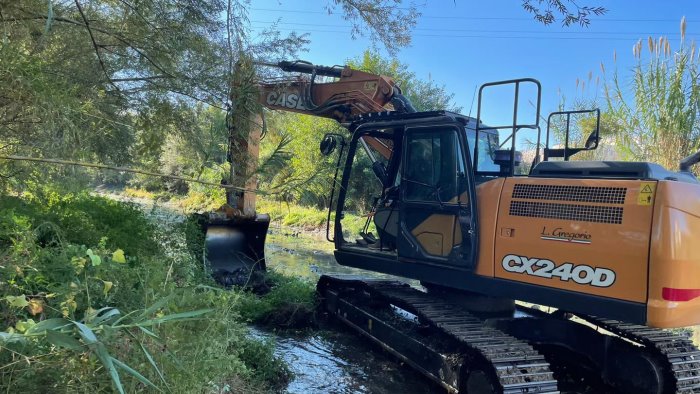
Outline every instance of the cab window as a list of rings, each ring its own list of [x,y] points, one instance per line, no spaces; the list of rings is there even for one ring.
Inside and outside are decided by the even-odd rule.
[[[404,198],[409,201],[423,201],[445,203],[465,203],[467,196],[466,167],[462,147],[455,129],[415,131],[407,133],[407,147],[404,177]]]

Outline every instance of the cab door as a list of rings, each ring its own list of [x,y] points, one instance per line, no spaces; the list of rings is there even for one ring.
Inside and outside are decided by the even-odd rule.
[[[472,268],[476,259],[477,233],[475,194],[469,156],[463,129],[452,125],[407,128],[404,135],[403,150],[400,210],[399,214],[400,228],[397,244],[399,260],[427,263],[434,263],[463,268]]]

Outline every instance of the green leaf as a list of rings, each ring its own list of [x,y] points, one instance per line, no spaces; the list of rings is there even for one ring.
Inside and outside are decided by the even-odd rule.
[[[61,328],[66,327],[72,323],[68,320],[63,318],[52,318],[41,321],[27,330],[27,334],[39,333],[43,331],[52,330],[57,330]]]
[[[75,321],[71,321],[73,325],[74,325],[78,328],[81,338],[89,345],[93,345],[99,343],[98,339],[94,333],[89,327],[84,324]]]
[[[102,262],[100,256],[96,255],[91,249],[87,249],[86,253],[90,259],[93,266],[99,266],[101,263]]]
[[[76,351],[81,350],[84,346],[79,340],[72,336],[67,334],[52,330],[46,330],[46,337],[49,343],[53,344],[55,346],[65,348]]]
[[[29,304],[25,296],[24,295],[16,296],[7,295],[6,297],[5,295],[5,300],[9,303],[10,307],[21,308],[27,307]]]
[[[27,341],[25,337],[22,334],[4,332],[0,332],[0,343],[5,345],[13,343],[24,343]]]
[[[137,321],[150,315],[160,309],[164,306],[173,298],[173,294],[169,294],[169,295],[159,300],[146,309],[137,317]]]
[[[203,315],[210,312],[214,311],[214,309],[203,309],[194,311],[178,313],[168,315],[153,319],[146,320],[139,323],[140,326],[147,326],[159,324],[170,321],[187,320]]]
[[[128,373],[135,377],[144,384],[152,387],[160,392],[161,390],[157,387],[149,380],[138,372],[130,367],[128,365],[117,359],[112,357],[112,362],[116,365],[124,370]]]
[[[159,340],[161,339],[158,335],[144,327],[140,326],[138,326],[139,329],[147,335],[157,340]]]
[[[138,310],[132,310],[132,311],[122,316],[114,322],[114,325],[116,325],[120,323],[127,318],[130,317],[138,312]]]
[[[140,348],[141,348],[145,356],[153,368],[158,374],[162,382],[167,384],[165,380],[164,376],[158,367],[151,355],[142,343],[139,341]]]
[[[112,307],[105,307],[97,311],[92,315],[91,322],[94,325],[99,325],[104,323],[115,317],[120,316],[121,312],[117,309]]]
[[[142,351],[149,362],[153,368],[158,374],[162,382],[167,385],[167,383],[162,373],[150,353],[139,339],[131,332],[127,330],[126,332],[134,341],[138,343]],[[148,335],[154,337],[158,341],[160,341],[160,338],[150,331],[144,328],[139,326],[142,331]]]
[[[124,252],[122,249],[116,249],[112,254],[112,259],[114,262],[121,263],[126,263]]]
[[[105,368],[108,372],[116,388],[120,394],[125,394],[124,389],[121,383],[119,375],[113,363],[113,359],[105,347],[97,338],[93,331],[85,325],[79,322],[73,321],[72,323],[78,328],[81,338],[95,353],[102,363]]]
[[[32,319],[28,319],[24,321],[19,321],[15,324],[15,328],[20,332],[24,333],[25,332],[36,324],[36,322]]]

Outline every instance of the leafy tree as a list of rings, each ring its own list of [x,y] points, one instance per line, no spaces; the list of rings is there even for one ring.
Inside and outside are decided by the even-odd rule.
[[[348,132],[333,120],[304,115],[274,111],[270,111],[267,116],[267,126],[268,130],[261,144],[261,169],[263,170],[261,186],[276,194],[277,199],[289,202],[294,202],[312,206],[326,207],[328,203],[327,199],[332,181],[335,162],[337,156],[325,157],[320,154],[319,144],[325,133],[332,132],[343,134]],[[276,165],[270,165],[270,159],[275,156],[284,158]]]
[[[228,100],[233,66],[243,52],[256,60],[294,57],[296,52],[309,41],[295,33],[284,36],[273,27],[255,39],[250,38],[247,14],[249,3],[239,0],[217,0],[205,2],[192,2],[188,0],[148,0],[136,2],[120,0],[77,0],[62,2],[0,0],[0,22],[2,29],[0,44],[0,83],[7,88],[0,95],[0,145],[3,153],[59,157],[121,165],[134,163],[155,166],[158,161],[153,156],[162,149],[167,134],[176,133],[187,141],[195,135],[183,130],[182,114],[199,103],[224,110]],[[357,26],[370,23],[369,30],[383,29],[394,20],[408,21],[412,14],[389,7],[393,2],[339,1],[330,6],[352,15]],[[16,174],[9,165],[3,164],[0,174]],[[406,41],[392,39],[392,33],[386,36],[395,46],[404,45]],[[76,170],[52,169],[50,172],[70,174]],[[141,163],[139,153],[148,153]]]
[[[353,37],[364,34],[365,26],[370,28],[372,39],[379,40],[391,54],[395,54],[399,48],[407,46],[411,43],[411,32],[420,14],[415,4],[411,2],[407,7],[402,7],[404,0],[332,0],[326,7],[329,12],[334,12],[336,8],[340,8],[352,25],[351,33]]]
[[[686,23],[684,18],[681,22],[681,42],[678,49],[673,50],[669,41],[664,37],[655,40],[650,37],[644,44],[641,39],[634,47],[634,53],[637,63],[633,69],[634,76],[630,83],[631,91],[623,90],[627,83],[621,79],[616,68],[608,81],[605,85],[605,99],[616,128],[619,132],[615,134],[617,145],[623,157],[634,160],[644,160],[658,163],[670,169],[676,169],[680,159],[700,149],[700,99],[699,64],[695,44],[685,41],[685,33]],[[648,51],[643,50],[645,43]]]

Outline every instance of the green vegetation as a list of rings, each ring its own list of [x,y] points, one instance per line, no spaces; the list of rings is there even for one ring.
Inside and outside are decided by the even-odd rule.
[[[700,150],[700,61],[695,43],[685,40],[686,20],[682,19],[680,23],[681,40],[677,48],[673,48],[670,40],[665,37],[640,39],[632,49],[636,63],[630,72],[621,72],[615,63],[610,67],[600,63],[601,74],[594,78],[594,73],[590,72],[587,79],[577,79],[576,83],[583,93],[587,87],[596,95],[592,98],[580,97],[565,109],[580,109],[601,108],[601,142],[599,150],[577,154],[572,160],[613,160],[646,161],[660,164],[669,170],[678,170],[679,160]],[[579,118],[572,134],[573,145],[583,146],[588,133],[594,129],[593,117]],[[553,128],[557,139],[563,142],[563,128],[560,123]],[[700,168],[696,166],[690,169],[698,175]],[[598,98],[598,88],[602,88],[602,98]],[[617,52],[612,58],[617,62]],[[560,110],[565,107],[563,100]]]
[[[294,279],[271,272],[268,276],[272,289],[261,297],[246,292],[240,301],[240,313],[243,318],[252,322],[286,328],[307,327],[313,323],[313,317],[316,306],[315,301],[315,283],[298,279]]]
[[[290,204],[278,201],[272,201],[265,199],[259,199],[257,205],[258,211],[269,214],[272,221],[272,226],[278,224],[298,229],[310,231],[325,230],[328,212],[328,209],[320,209],[313,207],[306,207],[296,204]],[[344,231],[348,231],[356,234],[361,230],[365,223],[367,217],[347,213],[343,220]],[[333,225],[335,215],[334,211],[331,215],[331,225]]]
[[[3,296],[0,307],[4,332],[0,334],[0,387],[17,392],[43,392],[108,391],[121,388],[127,392],[150,390],[181,392],[261,391],[284,384],[289,374],[282,362],[273,358],[271,345],[248,338],[245,322],[264,321],[287,301],[295,305],[312,304],[313,287],[299,280],[277,277],[270,293],[261,300],[240,291],[228,291],[215,287],[201,269],[201,249],[188,248],[186,239],[201,233],[189,222],[156,228],[136,206],[82,193],[60,194],[54,190],[43,188],[17,196],[0,196],[0,286]]]
[[[680,25],[681,40],[678,49],[673,49],[669,40],[665,37],[638,41],[634,48],[634,55],[637,60],[633,73],[629,90],[622,87],[628,84],[620,76],[617,70],[613,71],[609,82],[605,87],[605,99],[617,131],[614,135],[620,153],[623,158],[631,160],[646,160],[658,163],[667,168],[676,169],[680,159],[700,149],[700,60],[696,54],[696,46],[694,42],[688,43],[685,39],[686,22],[684,18]]]

